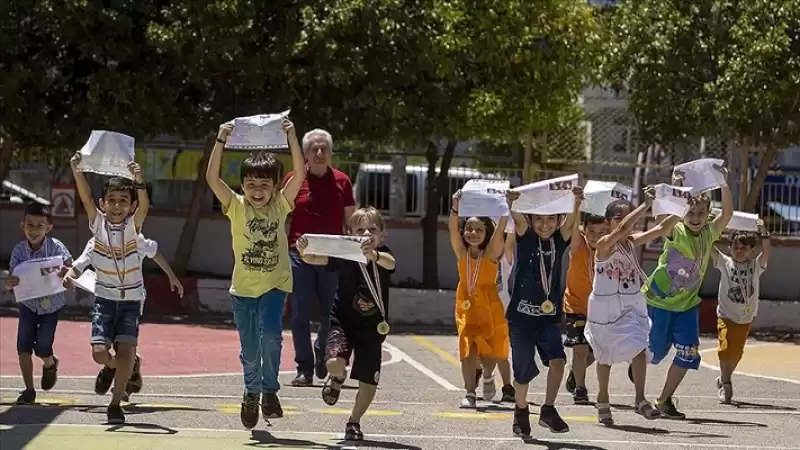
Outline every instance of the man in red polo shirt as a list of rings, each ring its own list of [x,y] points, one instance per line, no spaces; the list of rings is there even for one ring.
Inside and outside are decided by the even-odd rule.
[[[289,242],[294,284],[291,299],[292,322],[291,327],[298,375],[292,382],[292,386],[312,386],[314,373],[321,380],[328,375],[323,359],[329,326],[329,315],[338,285],[338,273],[323,266],[311,265],[304,262],[295,247],[296,240],[304,234],[343,234],[344,227],[355,209],[355,204],[351,181],[346,174],[331,167],[333,141],[331,134],[321,129],[315,129],[305,134],[302,140],[302,146],[307,164],[307,176],[295,200],[295,207],[291,215]],[[310,325],[312,306],[315,298],[319,300],[320,326],[312,349],[310,334]],[[284,179],[283,185],[292,177],[293,172],[288,172]]]

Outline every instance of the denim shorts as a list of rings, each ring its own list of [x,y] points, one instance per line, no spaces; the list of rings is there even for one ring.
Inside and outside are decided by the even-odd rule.
[[[34,354],[38,357],[43,358],[49,357],[53,355],[53,344],[58,320],[59,310],[48,314],[40,315],[20,303],[19,308],[18,330],[17,339],[17,351],[21,354]]]
[[[649,336],[649,354],[651,364],[657,364],[667,357],[672,347],[677,350],[672,362],[679,367],[691,370],[699,370],[701,359],[699,351],[699,338],[700,334],[699,323],[699,305],[686,311],[680,312],[670,311],[648,305],[648,313],[651,325]]]
[[[137,344],[141,314],[141,301],[117,301],[96,297],[92,309],[92,329],[90,345],[104,344],[110,347],[113,343],[126,343]]]
[[[514,380],[521,384],[529,384],[540,372],[535,361],[537,351],[543,364],[548,367],[551,360],[567,359],[562,342],[562,338],[559,324],[546,322],[536,323],[522,323],[509,321],[509,330],[512,355],[512,365]]]

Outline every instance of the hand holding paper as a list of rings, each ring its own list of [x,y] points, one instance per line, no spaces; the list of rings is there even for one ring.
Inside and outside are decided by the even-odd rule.
[[[74,170],[97,173],[108,176],[117,176],[129,179],[134,179],[128,164],[134,161],[135,145],[134,138],[120,133],[102,130],[93,130],[88,140],[79,152],[80,156],[74,156],[70,162]]]
[[[18,284],[13,288],[16,302],[22,302],[28,300],[54,295],[65,291],[60,274],[63,263],[63,256],[53,256],[55,257],[42,258],[25,261],[14,268],[13,276],[18,278]]]
[[[282,123],[289,114],[291,110],[287,110],[280,113],[274,114],[263,114],[246,117],[235,118],[232,122],[233,128],[226,142],[226,147],[234,149],[263,149],[284,148],[288,147],[287,134]]]
[[[748,213],[739,211],[734,211],[732,216],[726,227],[729,230],[739,230],[751,232],[760,232],[758,224],[759,222],[763,223],[757,214]],[[722,212],[722,210],[718,208],[712,208],[711,213],[715,216],[719,216]]]
[[[299,238],[297,245],[300,252],[304,255],[318,255],[339,258],[364,263],[368,262],[361,244],[370,241],[369,238],[357,236],[310,234],[306,234],[301,237],[304,241],[301,243]]]
[[[720,159],[705,158],[681,164],[674,167],[673,177],[678,173],[683,174],[683,186],[692,188],[693,195],[717,189],[727,185],[727,171],[725,168],[724,161]]]
[[[513,211],[525,214],[547,215],[564,214],[572,214],[574,207],[574,197],[573,188],[578,184],[578,174],[564,176],[532,183],[513,189],[520,193],[520,197],[514,201]]]
[[[583,190],[585,199],[582,204],[581,211],[598,216],[604,216],[607,206],[612,202],[619,199],[624,200],[631,201],[633,196],[633,191],[630,187],[614,182],[589,180]]]
[[[654,186],[654,199],[652,203],[652,212],[654,216],[667,215],[675,215],[683,218],[688,212],[690,208],[690,201],[692,188],[688,187],[671,186],[663,183]]]
[[[506,194],[510,187],[510,182],[506,180],[473,179],[466,182],[463,188],[454,195],[454,200],[458,200],[458,206],[457,210],[460,217],[500,217],[509,215],[509,209]]]

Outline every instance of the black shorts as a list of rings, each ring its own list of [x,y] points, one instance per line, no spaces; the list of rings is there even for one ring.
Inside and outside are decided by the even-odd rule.
[[[349,378],[372,385],[378,385],[382,362],[382,344],[386,337],[376,331],[362,330],[354,330],[347,333],[343,328],[334,326],[329,331],[326,344],[325,361],[334,358],[344,358],[349,364],[352,355],[353,359]]]
[[[586,316],[581,314],[565,314],[565,332],[566,336],[564,342],[564,347],[572,347],[576,345],[588,345],[584,333],[586,321]]]

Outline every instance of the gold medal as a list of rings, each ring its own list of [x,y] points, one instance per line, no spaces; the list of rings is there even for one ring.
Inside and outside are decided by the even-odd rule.
[[[466,300],[461,303],[462,309],[467,310],[471,307],[471,304],[469,300]]]
[[[378,324],[377,329],[378,333],[382,335],[386,335],[388,334],[390,330],[390,326],[389,325],[386,321],[383,321]]]
[[[52,306],[52,302],[50,301],[49,297],[45,297],[40,301],[40,305],[43,309],[47,310],[48,309]]]
[[[551,314],[554,312],[555,308],[554,304],[549,300],[545,300],[541,305],[541,310],[546,314]]]

